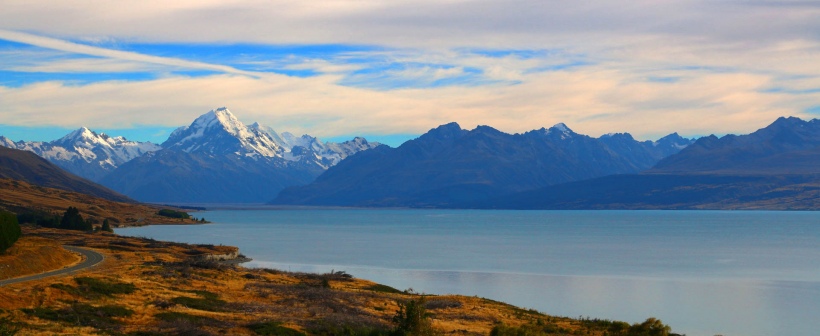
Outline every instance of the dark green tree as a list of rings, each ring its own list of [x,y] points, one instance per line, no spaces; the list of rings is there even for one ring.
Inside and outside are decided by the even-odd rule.
[[[94,229],[91,224],[83,220],[82,216],[80,215],[79,210],[75,207],[69,207],[62,217],[59,228],[62,229],[75,230],[86,231],[90,231]]]
[[[109,232],[113,232],[113,230],[111,227],[108,219],[104,219],[101,229],[103,231]]]
[[[21,229],[18,223],[17,216],[9,212],[4,211],[0,211],[0,253],[4,252],[18,240],[22,234]]]

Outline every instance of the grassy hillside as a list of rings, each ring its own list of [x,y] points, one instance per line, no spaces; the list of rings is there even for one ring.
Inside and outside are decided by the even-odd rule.
[[[90,219],[100,225],[104,219],[109,219],[113,227],[142,225],[149,224],[172,224],[195,223],[193,219],[170,218],[156,215],[161,208],[156,206],[124,202],[111,201],[106,199],[59,189],[48,188],[30,184],[22,181],[6,179],[0,179],[0,208],[17,213],[35,211],[61,215],[70,206],[78,208],[81,214],[86,220]]]
[[[0,146],[0,178],[19,180],[35,185],[83,193],[120,202],[134,202],[130,198],[97,184],[65,171],[53,164],[31,152],[8,148]]]

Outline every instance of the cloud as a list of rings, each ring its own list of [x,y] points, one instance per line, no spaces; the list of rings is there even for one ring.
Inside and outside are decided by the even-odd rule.
[[[596,135],[617,131],[629,131],[641,138],[655,138],[676,131],[687,134],[748,132],[764,126],[782,115],[808,116],[806,111],[820,99],[820,93],[804,94],[798,98],[786,92],[761,92],[777,81],[770,76],[760,74],[703,72],[696,75],[690,73],[677,81],[659,82],[638,78],[631,72],[596,65],[586,67],[528,74],[525,80],[516,85],[461,86],[401,89],[380,91],[337,85],[338,76],[327,75],[304,78],[281,76],[252,77],[231,75],[219,75],[199,77],[172,77],[135,82],[102,82],[85,85],[66,85],[59,82],[44,82],[16,88],[0,87],[0,119],[19,125],[57,125],[71,128],[83,125],[95,128],[125,128],[135,125],[179,126],[188,124],[197,116],[215,107],[226,105],[243,121],[267,124],[278,130],[328,137],[359,134],[419,134],[445,122],[456,121],[469,128],[482,124],[490,125],[508,132],[521,132],[566,121],[577,132]]]
[[[820,8],[809,1],[778,2],[681,0],[675,1],[631,1],[457,0],[439,1],[427,0],[298,2],[286,1],[152,1],[128,2],[90,1],[79,3],[8,0],[0,15],[0,38],[61,51],[75,57],[47,57],[30,62],[1,60],[6,69],[37,72],[84,72],[95,68],[111,72],[139,69],[159,75],[138,82],[100,81],[75,86],[54,80],[0,89],[0,117],[4,122],[31,125],[122,127],[139,124],[181,126],[212,107],[227,105],[244,121],[259,121],[280,129],[326,136],[354,134],[417,134],[442,123],[456,120],[468,128],[483,123],[514,133],[564,121],[577,131],[592,135],[625,130],[647,138],[675,131],[690,134],[749,132],[783,115],[805,116],[820,98]],[[192,60],[182,54],[158,56],[123,50],[116,45],[185,44],[229,49],[238,44],[273,46],[318,45],[367,46],[322,54],[252,55]],[[181,76],[178,69],[205,70],[207,75]],[[298,78],[269,73],[278,72],[306,77]]]
[[[119,60],[153,64],[189,69],[207,70],[249,76],[259,76],[259,73],[244,71],[232,67],[221,65],[190,61],[175,58],[154,56],[132,52],[116,50],[80,44],[57,39],[13,31],[4,30],[0,30],[0,39],[17,42],[39,47],[79,54],[102,57]]]

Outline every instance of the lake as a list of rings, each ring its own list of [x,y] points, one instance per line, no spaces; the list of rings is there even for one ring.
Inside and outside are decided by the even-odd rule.
[[[585,316],[639,323],[651,316],[661,319],[676,332],[691,335],[812,335],[820,328],[820,212],[721,211],[487,211],[465,210],[332,210],[296,209],[292,210],[222,210],[195,213],[215,223],[192,226],[155,226],[116,229],[118,234],[174,241],[238,246],[243,254],[255,259],[244,266],[315,272],[342,271],[397,288],[433,294],[453,293],[490,298],[555,315],[575,317]]]

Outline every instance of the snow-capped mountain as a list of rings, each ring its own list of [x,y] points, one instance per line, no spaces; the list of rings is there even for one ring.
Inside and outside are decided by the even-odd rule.
[[[169,148],[183,151],[187,153],[202,153],[214,155],[234,154],[247,157],[256,157],[279,158],[294,162],[301,162],[305,164],[314,164],[324,169],[337,164],[343,159],[360,151],[377,147],[379,143],[371,142],[359,137],[342,143],[322,142],[318,138],[308,135],[303,135],[299,137],[287,132],[279,134],[273,128],[254,123],[248,126],[239,121],[225,106],[211,111],[199,117],[189,126],[180,127],[172,133],[167,141],[162,144],[162,148]]]
[[[189,125],[176,129],[162,145],[162,150],[142,156],[122,166],[100,181],[105,185],[141,201],[192,203],[261,203],[272,198],[285,187],[309,183],[327,169],[353,154],[380,145],[358,138],[342,143],[324,143],[314,137],[307,135],[297,137],[289,133],[277,133],[271,128],[255,123],[248,126],[240,121],[226,108],[222,107],[201,115]]]
[[[162,149],[158,145],[148,142],[130,141],[120,136],[112,137],[102,133],[97,133],[86,128],[82,127],[57,140],[49,142],[28,142],[22,141],[14,142],[7,138],[0,136],[0,145],[11,148],[30,151],[75,174],[94,181],[98,181],[103,177],[124,163],[132,160],[146,153]]]

